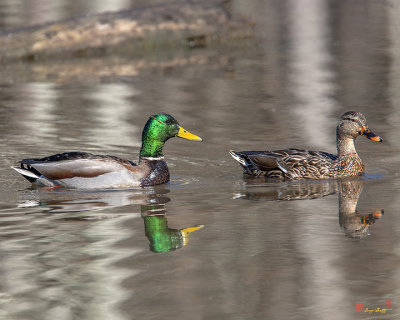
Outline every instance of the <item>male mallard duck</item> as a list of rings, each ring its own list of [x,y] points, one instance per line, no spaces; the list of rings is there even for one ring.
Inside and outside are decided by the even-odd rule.
[[[355,176],[361,176],[364,172],[364,165],[357,153],[354,145],[354,141],[359,134],[371,140],[382,142],[382,139],[371,131],[366,124],[366,120],[363,114],[359,112],[349,111],[342,115],[337,127],[337,132],[336,136],[337,144],[337,155],[330,154],[325,152],[294,149],[290,149],[271,151],[239,151],[241,152],[230,151],[231,156],[240,163],[245,173],[252,176],[263,176],[283,180],[312,179],[318,179],[341,178]]]
[[[130,161],[107,155],[98,155],[82,152],[70,152],[58,154],[38,159],[26,159],[22,160],[19,167],[12,167],[26,179],[35,184],[47,186],[62,186],[70,188],[90,189],[95,188],[118,188],[151,186],[161,184],[169,181],[169,171],[163,153],[164,142],[175,136],[194,141],[203,141],[200,137],[190,133],[181,127],[175,118],[165,112],[150,116],[142,132],[142,143],[138,165]]]

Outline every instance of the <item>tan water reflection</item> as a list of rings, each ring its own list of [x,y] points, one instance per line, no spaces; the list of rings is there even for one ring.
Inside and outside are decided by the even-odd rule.
[[[118,306],[133,294],[121,285],[127,279],[139,275],[138,269],[119,266],[120,261],[125,261],[143,255],[149,246],[153,252],[165,252],[182,248],[189,243],[190,233],[200,229],[204,226],[198,225],[176,229],[168,227],[166,205],[171,199],[165,195],[170,191],[161,188],[156,193],[154,189],[101,192],[84,192],[52,191],[41,189],[26,190],[19,200],[19,210],[14,210],[7,215],[7,209],[0,212],[0,253],[8,258],[2,261],[2,270],[0,296],[1,315],[8,317],[24,318],[33,312],[37,318],[48,319],[53,318],[72,318],[75,313],[86,319],[126,319],[118,310]],[[117,245],[133,238],[137,239],[135,245],[123,246]]]
[[[135,275],[138,270],[116,266],[116,262],[129,257],[137,256],[143,250],[140,246],[116,249],[113,245],[133,235],[131,229],[122,227],[125,224],[140,219],[140,214],[120,215],[103,213],[101,219],[94,214],[71,220],[71,213],[65,214],[58,212],[49,214],[34,207],[1,212],[0,223],[0,250],[2,257],[8,257],[2,260],[1,291],[7,294],[8,302],[0,298],[1,313],[7,319],[31,319],[72,318],[78,313],[81,317],[89,319],[124,319],[114,306],[124,301],[130,293],[120,285],[124,280]],[[57,211],[61,206],[56,203],[50,203]]]

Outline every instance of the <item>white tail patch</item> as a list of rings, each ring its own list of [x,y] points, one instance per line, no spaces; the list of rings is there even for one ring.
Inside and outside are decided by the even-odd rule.
[[[289,172],[288,171],[285,167],[284,168],[279,160],[275,163],[277,163],[279,169],[285,173]]]
[[[242,165],[245,167],[249,166],[248,165],[244,159],[236,154],[233,150],[230,150],[229,152],[232,157]]]
[[[20,168],[20,167],[13,166],[10,168],[12,168],[22,175],[25,176],[30,177],[34,179],[38,179],[39,177],[39,176],[32,172],[25,169]]]

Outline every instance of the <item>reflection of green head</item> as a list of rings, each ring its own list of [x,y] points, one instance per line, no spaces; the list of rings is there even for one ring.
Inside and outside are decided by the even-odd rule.
[[[140,153],[140,157],[159,157],[164,156],[162,152],[164,144],[168,139],[173,137],[177,135],[180,128],[179,124],[175,118],[170,115],[166,113],[159,113],[150,117],[145,126],[142,133],[142,145]]]
[[[167,225],[167,220],[165,216],[144,216],[145,228],[145,233],[150,242],[150,247],[151,251],[158,252],[166,252],[180,248],[183,246],[182,240],[180,235],[179,230],[173,229],[169,229]]]
[[[168,228],[166,216],[162,215],[156,215],[152,216],[145,216],[143,217],[145,225],[145,233],[150,242],[150,247],[151,251],[158,252],[166,252],[178,249],[186,245],[188,241],[188,235],[192,232],[197,230],[203,227],[202,225],[179,230],[180,229],[176,229]]]

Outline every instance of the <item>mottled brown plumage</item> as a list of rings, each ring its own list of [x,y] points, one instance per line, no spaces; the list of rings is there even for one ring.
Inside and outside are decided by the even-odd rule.
[[[304,150],[294,148],[274,151],[230,151],[231,156],[240,163],[245,173],[252,176],[262,176],[275,179],[282,180],[313,179],[321,179],[340,178],[354,176],[361,176],[364,172],[364,164],[355,149],[354,140],[360,135],[374,141],[383,141],[380,137],[374,134],[367,126],[365,117],[359,112],[350,111],[342,115],[337,127],[337,132],[336,136],[337,144],[337,155],[330,154],[325,152]]]

